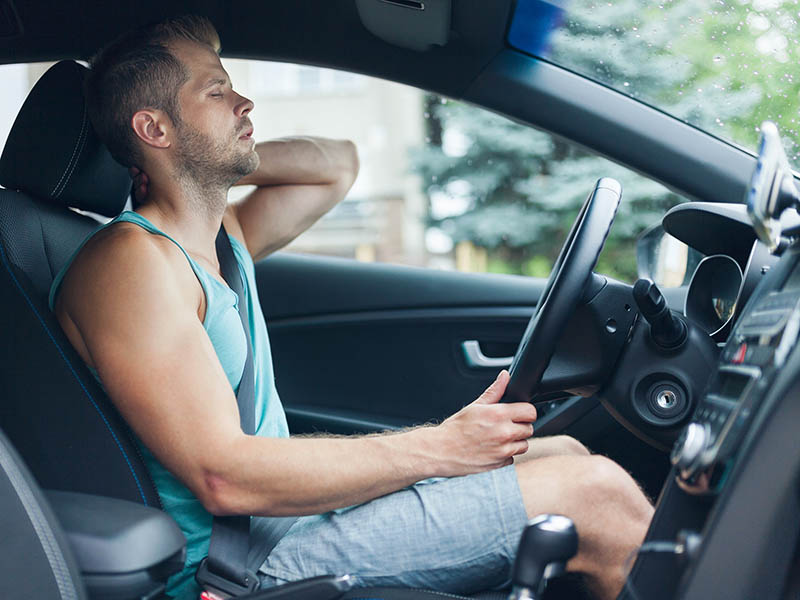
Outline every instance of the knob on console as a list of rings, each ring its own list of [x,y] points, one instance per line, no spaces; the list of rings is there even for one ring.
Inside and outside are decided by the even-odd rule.
[[[564,516],[545,514],[532,519],[523,531],[512,573],[512,591],[508,600],[536,600],[540,598],[548,578],[561,573],[565,570],[567,561],[576,554],[578,546],[578,536],[572,520]]]
[[[675,445],[671,457],[672,463],[677,466],[682,475],[690,476],[697,465],[697,461],[703,451],[705,450],[709,440],[709,435],[708,426],[700,423],[692,422],[687,426]]]

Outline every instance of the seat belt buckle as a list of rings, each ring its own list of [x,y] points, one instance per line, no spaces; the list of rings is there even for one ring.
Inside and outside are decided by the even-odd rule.
[[[260,580],[254,571],[246,571],[244,584],[237,583],[214,573],[209,570],[208,565],[208,558],[206,557],[201,561],[194,578],[204,591],[200,596],[201,600],[226,600],[253,593],[259,589],[260,585]]]

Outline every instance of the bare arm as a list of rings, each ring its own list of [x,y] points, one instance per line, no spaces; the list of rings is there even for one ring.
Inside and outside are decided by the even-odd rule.
[[[393,435],[346,438],[276,439],[244,435],[240,428],[235,396],[198,317],[198,286],[185,260],[169,242],[149,239],[152,235],[127,233],[109,236],[81,254],[67,276],[57,307],[57,315],[72,342],[96,368],[112,400],[140,438],[169,470],[188,486],[210,512],[220,514],[287,515],[312,514],[361,502],[398,490],[426,477],[463,475],[511,464],[513,455],[525,452],[536,412],[529,404],[497,404],[508,380],[505,372],[483,396],[437,427],[425,427]]]
[[[359,165],[355,145],[348,141],[309,137],[291,137],[259,143],[255,148],[260,158],[259,169],[240,180],[237,185],[257,185],[257,189],[235,204],[233,210],[241,226],[247,247],[254,258],[260,258],[286,245],[315,222],[343,198],[352,185],[358,172]]]

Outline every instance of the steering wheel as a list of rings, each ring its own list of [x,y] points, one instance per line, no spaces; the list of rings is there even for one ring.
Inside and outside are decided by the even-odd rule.
[[[618,208],[621,197],[621,184],[612,178],[600,178],[585,201],[551,272],[536,310],[528,324],[510,368],[510,378],[502,402],[526,402],[530,401],[553,355],[560,336],[578,305],[609,232]]]

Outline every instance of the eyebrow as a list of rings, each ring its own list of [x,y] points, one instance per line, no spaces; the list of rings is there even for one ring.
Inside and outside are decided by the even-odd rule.
[[[218,84],[223,86],[227,84],[227,78],[217,77],[212,77],[204,83],[200,89],[201,91]]]

